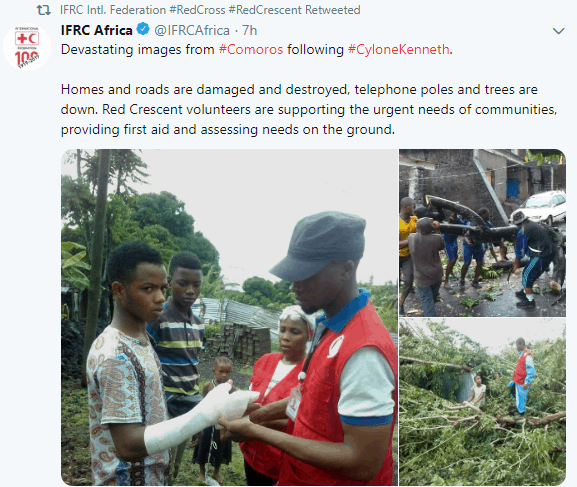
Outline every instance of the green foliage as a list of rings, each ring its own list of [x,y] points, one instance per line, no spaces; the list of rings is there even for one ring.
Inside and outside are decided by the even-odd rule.
[[[203,277],[200,297],[206,297],[210,298],[221,299],[224,297],[225,291],[223,277],[220,272],[220,267],[216,264],[212,264],[209,268],[203,266]]]
[[[475,421],[464,421],[456,426],[442,415],[469,417],[475,413],[470,410],[446,411],[446,407],[457,406],[454,402],[443,399],[438,393],[438,379],[451,371],[443,366],[401,365],[400,396],[400,485],[557,485],[564,480],[566,464],[566,434],[564,422],[551,422],[547,428],[516,425],[499,430],[493,418],[501,410],[506,413],[508,408],[515,405],[507,387],[519,356],[513,344],[499,355],[492,355],[467,337],[441,324],[428,322],[429,333],[421,336],[401,335],[401,355],[438,362],[469,365],[482,376],[483,383],[487,385],[487,400],[483,410],[486,414]],[[528,415],[542,416],[566,410],[565,384],[566,374],[565,363],[566,343],[564,339],[531,344],[538,372],[530,391]]]
[[[86,390],[81,388],[79,384],[67,381],[63,381],[62,385],[61,422],[61,439],[62,451],[61,472],[63,481],[70,485],[92,485],[90,468],[89,427]]]
[[[135,164],[131,156],[117,154],[118,164],[124,164],[122,172],[118,172],[120,165],[115,165],[116,176],[122,184],[117,185],[117,192],[108,196],[106,224],[108,238],[106,244],[112,248],[122,243],[135,240],[143,240],[159,250],[167,267],[173,255],[180,250],[192,251],[207,266],[215,265],[219,272],[219,254],[213,244],[199,231],[194,232],[194,218],[185,211],[184,203],[168,192],[154,193],[139,195],[125,185],[126,181],[140,182],[146,174],[142,171],[134,173],[125,172]],[[61,233],[61,241],[73,240],[90,247],[90,238],[95,207],[95,199],[90,189],[90,185],[84,180],[74,180],[66,175],[61,177],[61,217],[64,223]],[[98,159],[88,159],[84,173],[89,174],[91,165]],[[127,158],[125,162],[121,161],[122,157]],[[112,249],[106,248],[107,253]]]
[[[397,292],[398,288],[397,283],[389,282],[383,285],[377,285],[373,284],[373,276],[371,276],[368,282],[359,282],[358,286],[371,292],[371,296],[370,299],[385,326],[391,332],[398,332],[398,314],[397,309],[395,306],[398,300],[398,296]]]
[[[141,229],[151,226],[158,225],[165,228],[174,239],[179,249],[191,252],[198,256],[202,263],[214,264],[218,265],[219,255],[215,247],[202,233],[194,231],[194,218],[185,211],[184,203],[171,193],[164,191],[159,194],[151,193],[139,195],[129,200],[131,207],[134,211],[131,217]]]
[[[491,266],[487,265],[483,265],[481,269],[480,279],[496,279],[505,271],[502,269],[496,269]]]
[[[550,162],[556,164],[561,162],[566,159],[563,154],[555,154],[548,156],[543,156],[541,152],[533,153],[527,148],[526,157],[526,161],[536,161],[538,166],[540,166],[544,163],[548,163]]]
[[[473,298],[467,297],[469,298],[464,298],[459,302],[470,309],[479,304],[479,299],[477,298]]]
[[[95,206],[95,197],[91,194],[87,184],[73,180],[70,176],[61,176],[61,218],[66,221],[69,225],[77,226],[81,224],[86,215],[94,212]]]
[[[468,366],[483,377],[487,377],[495,373],[505,374],[508,370],[502,366],[494,365],[486,349],[466,336],[450,328],[443,323],[424,321],[427,332],[414,336],[401,333],[400,342],[401,355],[422,360]],[[401,364],[401,375],[404,381],[433,391],[440,396],[444,396],[443,381],[455,382],[449,394],[450,398],[456,400],[454,394],[457,389],[461,374],[461,370],[447,367],[432,365],[411,365]]]
[[[206,339],[208,339],[212,337],[221,333],[221,326],[220,324],[217,324],[213,325],[205,325],[204,328],[204,335]]]
[[[272,282],[262,278],[255,276],[245,280],[242,286],[245,293],[258,298],[259,299],[265,297],[270,299],[277,293]]]
[[[81,290],[87,289],[90,283],[89,277],[84,273],[90,271],[91,266],[82,260],[86,257],[86,250],[85,246],[72,242],[61,242],[61,281],[64,281]],[[71,252],[74,250],[80,250],[74,254]]]

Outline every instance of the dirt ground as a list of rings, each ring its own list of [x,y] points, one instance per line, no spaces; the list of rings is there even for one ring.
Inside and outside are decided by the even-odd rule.
[[[77,486],[92,485],[90,466],[90,457],[86,390],[80,387],[79,380],[69,377],[62,380],[61,405],[61,472],[64,483]],[[221,472],[224,478],[223,485],[246,485],[244,474],[243,458],[237,443],[233,443],[233,454],[231,464],[221,467]],[[185,486],[206,485],[199,480],[199,466],[192,463],[192,449],[187,448],[183,457],[179,476],[175,484]],[[252,366],[234,363],[232,378],[235,386],[239,389],[248,389],[250,379],[252,375]],[[200,386],[212,378],[212,371],[215,355],[207,351],[201,354],[199,364]],[[395,428],[394,444],[395,476],[395,486],[397,481],[398,466],[397,459],[398,434]],[[213,467],[209,467],[206,472],[211,475]]]

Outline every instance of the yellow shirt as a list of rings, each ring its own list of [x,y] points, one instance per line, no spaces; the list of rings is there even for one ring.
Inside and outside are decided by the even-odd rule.
[[[407,223],[401,218],[399,216],[399,241],[407,239],[409,234],[416,232],[416,228],[417,216],[411,216],[409,222]],[[410,251],[408,247],[404,247],[406,248],[399,249],[399,257],[405,257],[410,255]]]

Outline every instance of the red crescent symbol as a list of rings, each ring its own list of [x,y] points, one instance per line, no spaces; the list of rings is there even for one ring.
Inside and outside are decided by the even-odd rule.
[[[29,42],[32,44],[34,44],[34,42],[32,38],[35,34],[36,36],[36,33],[31,33],[29,36]]]

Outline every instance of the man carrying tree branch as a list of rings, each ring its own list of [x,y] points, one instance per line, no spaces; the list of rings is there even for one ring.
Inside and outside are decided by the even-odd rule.
[[[512,397],[515,398],[517,411],[514,417],[517,421],[523,419],[526,406],[529,387],[536,375],[534,365],[532,352],[526,346],[524,338],[518,338],[516,342],[516,347],[519,353],[519,357],[513,379],[509,385]]]

